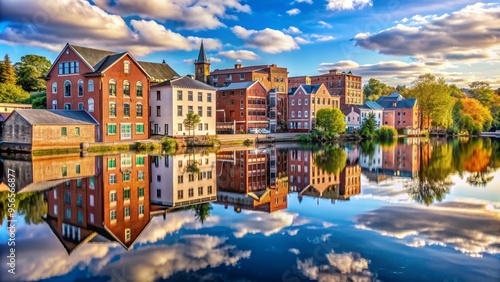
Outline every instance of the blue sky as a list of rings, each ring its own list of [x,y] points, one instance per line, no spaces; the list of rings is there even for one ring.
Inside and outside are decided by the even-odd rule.
[[[285,1],[269,0],[146,0],[142,1],[128,0],[3,0],[0,5],[0,54],[8,53],[15,62],[22,56],[31,53],[43,55],[53,61],[66,42],[74,44],[117,51],[129,50],[138,59],[161,62],[164,58],[180,75],[193,73],[192,61],[197,55],[199,43],[203,39],[214,70],[231,67],[239,60],[245,65],[272,64],[287,67],[290,75],[314,75],[334,68],[363,76],[364,84],[371,76],[390,84],[410,84],[420,74],[430,72],[462,87],[476,80],[487,81],[495,87],[500,87],[500,74],[498,66],[500,55],[499,2],[481,2],[466,0],[441,1],[427,0],[413,1],[391,0],[292,0]]]

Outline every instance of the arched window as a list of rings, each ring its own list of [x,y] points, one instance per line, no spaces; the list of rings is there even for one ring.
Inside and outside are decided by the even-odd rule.
[[[54,82],[52,84],[52,94],[57,94],[57,84],[58,83]]]
[[[116,117],[116,103],[114,102],[110,102],[109,105],[109,117]]]
[[[142,103],[137,103],[136,108],[136,117],[143,117],[143,107]]]
[[[84,95],[84,87],[83,80],[79,80],[78,83],[78,96],[81,97]]]
[[[71,82],[67,80],[67,81],[64,82],[64,96],[66,97],[70,97],[71,95]]]
[[[52,103],[52,109],[55,110],[57,109],[57,100],[53,100]]]
[[[128,80],[125,80],[123,83],[123,92],[124,96],[129,97],[130,97],[130,84]]]
[[[79,102],[78,105],[78,110],[84,110],[84,103],[83,102]]]
[[[109,84],[109,96],[116,96],[116,81],[114,79],[110,79]]]
[[[141,83],[140,81],[136,83],[136,96],[138,97],[142,97],[143,95],[143,88],[142,81]]]
[[[124,106],[123,111],[124,111],[123,115],[124,113],[124,117],[130,117],[130,105],[129,103],[125,103]]]
[[[64,106],[64,110],[71,110],[71,103],[65,103]]]
[[[304,104],[307,105],[308,105],[308,101],[307,97],[304,101]]]
[[[88,83],[88,92],[93,92],[94,90],[94,85],[93,80],[89,80]]]
[[[126,74],[130,73],[130,62],[128,61],[124,61],[124,73],[128,73]]]
[[[89,100],[88,98],[88,112],[94,112],[94,101],[91,97]]]

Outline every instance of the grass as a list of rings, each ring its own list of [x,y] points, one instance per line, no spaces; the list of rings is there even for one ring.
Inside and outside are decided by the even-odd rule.
[[[102,145],[92,146],[88,148],[88,152],[91,153],[104,153],[108,152],[125,151],[136,150],[137,148],[137,143],[133,144],[126,144],[106,145]]]
[[[33,150],[32,152],[32,156],[36,157],[43,156],[57,155],[72,154],[79,154],[81,150],[79,149],[81,148],[53,148],[51,149],[45,149]]]

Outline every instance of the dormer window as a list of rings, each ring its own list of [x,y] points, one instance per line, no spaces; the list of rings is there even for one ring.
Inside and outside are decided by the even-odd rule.
[[[124,61],[124,73],[129,74],[130,72],[130,62],[128,61]]]

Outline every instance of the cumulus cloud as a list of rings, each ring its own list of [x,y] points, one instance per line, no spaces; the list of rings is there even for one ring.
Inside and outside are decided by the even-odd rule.
[[[453,13],[439,16],[415,16],[410,19],[403,19],[402,23],[374,34],[364,33],[357,34],[354,38],[355,45],[368,50],[375,50],[382,54],[402,56],[412,56],[419,60],[429,60],[438,61],[442,60],[457,61],[475,61],[489,59],[499,60],[500,54],[500,30],[497,24],[500,13],[500,5],[494,4],[475,3]]]
[[[335,39],[335,37],[330,35],[324,35],[312,34],[311,37],[312,38],[316,39],[316,41],[324,42],[326,41],[330,41]]]
[[[295,39],[294,40],[299,44],[309,44],[314,43],[311,40],[303,38],[304,37],[297,36],[293,38]]]
[[[218,55],[226,58],[236,60],[240,59],[241,60],[257,60],[261,58],[255,53],[251,51],[247,50],[230,50],[228,51],[222,51],[218,53]]]
[[[327,4],[326,9],[329,10],[348,10],[361,9],[365,7],[366,6],[371,6],[373,5],[372,0],[326,0]]]
[[[312,258],[302,261],[297,259],[297,268],[303,275],[312,280],[324,282],[329,281],[371,281],[374,276],[375,275],[368,270],[368,261],[360,256],[359,254],[351,253],[345,253],[337,254],[332,251],[325,256],[329,264],[317,265],[315,264]]]
[[[191,36],[185,37],[168,29],[152,20],[130,20],[130,28],[120,16],[110,14],[86,1],[55,0],[50,2],[39,0],[7,0],[2,2],[2,16],[8,23],[4,31],[0,35],[0,42],[9,45],[25,45],[39,47],[59,52],[67,41],[74,44],[106,49],[116,51],[122,51],[127,50],[138,57],[157,51],[190,50],[197,49],[202,38]],[[220,49],[222,45],[218,39],[203,38],[207,50]],[[25,19],[32,20],[28,29]],[[18,8],[23,5],[23,9]]]
[[[235,26],[230,29],[236,36],[244,41],[246,46],[250,47],[257,48],[267,53],[274,54],[292,50],[299,49],[299,47],[295,40],[289,35],[286,34],[281,31],[268,28],[261,30],[248,30],[243,27],[239,26]]]
[[[239,13],[251,13],[251,9],[249,5],[240,3],[240,0],[207,0],[195,1],[175,0],[171,1],[153,0],[140,1],[130,0],[95,0],[94,3],[105,11],[124,16],[137,16],[164,21],[169,20],[177,21],[183,23],[185,29],[198,30],[213,29],[226,26],[221,21],[221,19],[237,19],[232,12]]]
[[[324,21],[319,21],[318,24],[319,22],[320,26],[328,28],[332,28],[333,26],[330,24]]]
[[[500,254],[500,236],[498,232],[499,213],[494,211],[488,203],[455,202],[442,203],[427,207],[411,205],[399,206],[385,206],[358,216],[355,220],[358,228],[377,232],[385,236],[390,236],[403,240],[406,245],[414,247],[420,247],[431,245],[451,246],[462,253],[476,257],[481,256],[485,253],[494,254]]]
[[[297,8],[292,8],[294,9],[287,10],[286,13],[291,16],[297,15],[302,12],[301,11],[301,10]]]
[[[292,4],[297,3],[302,3],[313,4],[313,1],[311,0],[295,0],[292,2]]]
[[[294,26],[290,26],[288,29],[284,29],[282,30],[286,33],[293,34],[300,34],[302,33],[299,28],[298,28]]]

